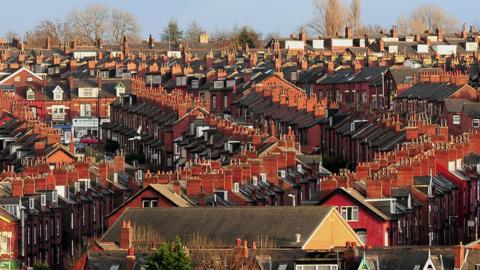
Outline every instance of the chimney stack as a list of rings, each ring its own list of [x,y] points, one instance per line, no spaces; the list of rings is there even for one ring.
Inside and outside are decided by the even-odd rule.
[[[349,39],[353,38],[353,31],[351,27],[347,26],[345,28],[345,37]]]
[[[154,40],[151,34],[149,36],[148,42],[149,48],[152,48],[150,49],[154,48]]]
[[[122,223],[122,227],[120,229],[120,234],[119,245],[120,249],[127,249],[130,247],[131,247],[133,239],[133,229],[131,225],[130,221],[125,221],[125,219]]]
[[[136,257],[135,256],[134,247],[132,246],[128,249],[128,253],[126,257],[126,270],[133,270],[135,266]]]
[[[454,270],[461,270],[464,262],[464,259],[465,249],[461,241],[460,244],[454,247]]]

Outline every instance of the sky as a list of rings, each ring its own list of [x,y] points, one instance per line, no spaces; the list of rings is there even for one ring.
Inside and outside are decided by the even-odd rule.
[[[313,0],[155,0],[28,0],[23,2],[19,12],[2,12],[0,19],[0,37],[10,31],[23,34],[37,23],[43,20],[63,19],[73,8],[82,8],[93,3],[100,3],[112,7],[127,10],[137,16],[142,27],[141,32],[145,38],[151,33],[154,37],[159,37],[161,30],[171,18],[175,18],[183,28],[195,19],[208,32],[225,29],[230,29],[235,26],[249,25],[263,33],[279,33],[283,36],[287,36],[309,21],[313,15]],[[480,0],[362,0],[362,23],[367,24],[379,24],[388,28],[395,23],[396,19],[399,15],[408,15],[418,4],[433,3],[441,6],[447,13],[455,16],[461,24],[465,22],[469,24],[480,22],[480,15],[476,14],[480,6]],[[18,3],[14,1],[5,1],[2,5],[3,11],[18,10]]]

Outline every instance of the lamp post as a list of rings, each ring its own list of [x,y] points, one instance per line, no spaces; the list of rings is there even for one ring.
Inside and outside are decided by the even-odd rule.
[[[289,194],[288,196],[292,198],[292,206],[295,207],[296,205],[296,196],[293,194]]]

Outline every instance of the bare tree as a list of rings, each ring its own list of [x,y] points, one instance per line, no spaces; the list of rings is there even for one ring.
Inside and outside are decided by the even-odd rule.
[[[399,16],[397,19],[396,25],[397,27],[398,33],[403,34],[408,34],[410,30],[409,20],[410,19],[404,16]]]
[[[117,44],[121,43],[123,36],[126,35],[128,36],[130,40],[134,40],[138,38],[140,30],[140,25],[136,17],[127,11],[116,9],[111,10],[111,15],[110,30],[111,40]]]
[[[68,20],[71,21],[76,33],[81,37],[85,39],[92,45],[94,45],[98,39],[105,39],[107,32],[108,23],[110,18],[110,13],[107,7],[103,5],[95,4],[87,6],[84,10],[77,9],[72,11],[69,16]]]
[[[17,32],[12,31],[10,31],[5,34],[6,42],[11,42],[14,38],[19,39],[20,37]]]
[[[224,42],[232,40],[235,34],[234,31],[226,29],[215,29],[215,31],[213,31],[211,35],[211,39],[216,41],[219,42]]]
[[[424,4],[418,6],[412,13],[409,17],[406,18],[402,16],[397,19],[397,23],[402,31],[413,33],[422,33],[425,31],[434,32],[436,28],[441,28],[447,31],[455,31],[458,27],[457,19],[444,11],[440,6],[433,4]]]
[[[364,25],[359,28],[356,32],[357,35],[360,36],[366,35],[369,36],[373,36],[379,34],[383,29],[384,28],[380,25],[376,25],[368,24],[369,25]]]
[[[198,22],[194,20],[194,21],[191,22],[187,28],[185,34],[185,38],[189,41],[191,42],[198,41],[200,35],[204,30],[198,23]]]
[[[34,26],[32,30],[25,32],[25,41],[30,44],[35,45],[43,45],[48,35],[49,36],[52,44],[63,44],[67,43],[70,37],[71,33],[70,26],[68,22],[60,20],[53,21],[49,20],[44,20]]]
[[[314,16],[308,26],[310,30],[313,34],[317,34],[325,36],[333,36],[339,33],[345,25],[347,19],[348,13],[345,7],[343,0],[317,0],[313,3],[315,4],[314,10]]]
[[[350,9],[348,19],[348,25],[352,28],[353,32],[353,33],[357,34],[362,27],[361,22],[361,5],[360,0],[352,0],[350,7]]]

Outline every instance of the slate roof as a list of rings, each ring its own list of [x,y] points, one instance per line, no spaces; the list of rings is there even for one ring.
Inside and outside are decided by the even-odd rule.
[[[381,211],[371,204],[370,202],[366,201],[366,198],[356,190],[352,188],[347,189],[343,187],[342,187],[335,189],[333,192],[325,193],[323,197],[319,200],[318,204],[320,205],[323,203],[334,194],[340,192],[345,195],[358,202],[362,205],[367,209],[379,217],[384,220],[390,220],[390,217],[386,215]]]
[[[106,233],[102,238],[101,242],[118,242],[120,228],[123,220],[130,220],[137,227],[151,228],[155,234],[161,236],[163,240],[171,240],[179,235],[187,245],[192,236],[199,235],[208,239],[220,247],[230,247],[238,237],[249,241],[257,241],[261,238],[270,240],[277,247],[284,247],[299,248],[326,217],[333,208],[328,206],[294,207],[256,207],[231,207],[191,208],[151,208],[127,209],[124,213]],[[296,234],[301,234],[301,243],[296,242]]]
[[[384,72],[385,74],[389,67],[365,67],[355,73],[353,69],[341,69],[326,77],[318,82],[320,84],[333,84],[350,83],[369,82],[370,85],[381,85],[381,73]]]
[[[441,102],[452,95],[459,90],[462,86],[454,85],[447,83],[432,83],[426,82],[428,83],[420,83],[413,86],[397,96],[397,99],[418,99],[439,102]]]

